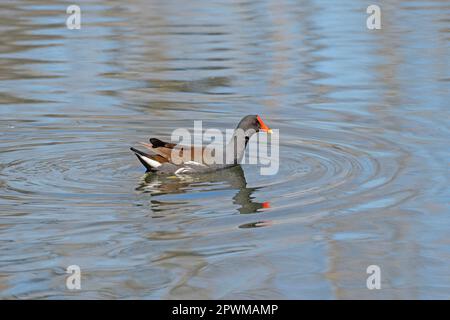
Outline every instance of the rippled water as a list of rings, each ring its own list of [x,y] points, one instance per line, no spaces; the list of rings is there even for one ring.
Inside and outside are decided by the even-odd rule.
[[[448,1],[382,1],[382,31],[366,29],[366,1],[246,1],[197,1],[193,3],[172,1],[99,1],[81,4],[82,30],[67,30],[65,24],[67,3],[56,1],[3,1],[0,6],[0,297],[5,298],[341,298],[450,298],[449,136],[450,26]],[[244,114],[260,114],[270,127],[280,129],[280,170],[276,176],[261,176],[258,166],[248,165],[201,176],[171,177],[145,176],[143,168],[128,148],[150,136],[167,137],[177,127],[193,127],[193,120],[203,120],[204,128],[233,128]],[[66,267],[75,264],[82,268],[82,290],[73,292],[65,288]],[[381,267],[382,290],[366,289],[366,267],[375,264]]]

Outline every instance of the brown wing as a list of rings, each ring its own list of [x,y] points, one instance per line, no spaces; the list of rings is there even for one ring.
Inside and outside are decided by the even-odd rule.
[[[149,157],[153,160],[157,161],[161,163],[165,163],[170,161],[166,158],[160,155],[152,155]]]
[[[147,148],[147,149],[160,156],[166,159],[166,161],[170,161],[173,148],[175,148],[176,144],[171,143],[167,143],[158,139],[154,138],[151,138],[150,141],[151,143],[140,142],[140,144]]]
[[[150,139],[151,144],[142,142],[140,144],[147,148],[149,150],[166,159],[166,161],[172,162],[172,160],[179,163],[178,159],[172,159],[173,154],[176,158],[181,158],[183,162],[192,161],[196,159],[202,159],[203,163],[203,154],[204,148],[188,147],[166,142],[155,138]],[[190,153],[186,151],[190,148]]]
[[[162,147],[171,149],[175,147],[176,145],[176,144],[165,142],[159,139],[155,138],[151,138],[149,139],[153,147],[153,148],[157,148]]]

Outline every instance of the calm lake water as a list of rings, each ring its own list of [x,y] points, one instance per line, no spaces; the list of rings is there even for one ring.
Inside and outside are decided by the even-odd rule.
[[[449,122],[450,48],[450,5],[448,1],[376,1],[382,7],[382,30],[366,29],[368,1],[224,1],[93,1],[78,1],[82,11],[81,31],[66,29],[66,7],[75,1],[1,1],[0,8],[0,298],[92,298],[199,299],[222,298],[406,299],[450,298]],[[180,178],[148,176],[128,147],[153,136],[168,138],[175,127],[193,128],[193,120],[203,120],[204,128],[232,129],[245,114],[260,114],[269,126],[280,131],[280,170],[276,176],[262,176],[258,166],[248,165],[213,174]],[[65,285],[68,265],[80,265],[82,290],[69,291]],[[381,267],[381,290],[367,290],[368,265]]]

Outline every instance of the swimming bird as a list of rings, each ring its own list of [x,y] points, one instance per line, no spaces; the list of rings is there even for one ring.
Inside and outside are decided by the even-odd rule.
[[[130,148],[147,170],[147,172],[152,172],[162,174],[185,174],[209,172],[237,165],[241,162],[249,140],[256,133],[263,131],[271,134],[272,132],[258,115],[247,115],[240,121],[233,134],[229,142],[223,151],[226,155],[227,161],[214,162],[215,151],[207,150],[203,147],[195,146],[186,146],[165,142],[156,138],[150,138],[150,143],[141,142],[140,144],[146,148],[148,152],[141,151],[133,147]]]

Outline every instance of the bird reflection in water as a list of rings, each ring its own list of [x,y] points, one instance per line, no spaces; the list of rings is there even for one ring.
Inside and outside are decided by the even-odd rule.
[[[141,183],[135,190],[156,196],[167,195],[186,194],[193,191],[199,192],[218,191],[217,186],[224,186],[219,190],[236,190],[236,194],[232,198],[232,204],[239,206],[238,210],[240,214],[249,214],[258,212],[258,210],[271,207],[269,202],[257,202],[253,201],[252,193],[259,188],[251,188],[247,187],[247,182],[241,166],[236,166],[231,168],[209,173],[198,174],[194,175],[184,175],[176,176],[148,174],[144,176]],[[151,202],[153,212],[161,211],[161,207],[167,205],[189,205],[185,200],[165,202],[154,199]]]

